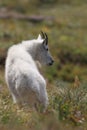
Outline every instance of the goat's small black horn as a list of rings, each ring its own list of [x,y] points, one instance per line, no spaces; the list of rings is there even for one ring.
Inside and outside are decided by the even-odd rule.
[[[46,43],[48,44],[48,37],[46,33],[45,34]]]
[[[43,32],[41,30],[41,35],[44,40],[45,36]]]
[[[45,39],[46,46],[48,43],[48,37],[46,33],[43,33],[41,30],[41,35],[43,39]]]

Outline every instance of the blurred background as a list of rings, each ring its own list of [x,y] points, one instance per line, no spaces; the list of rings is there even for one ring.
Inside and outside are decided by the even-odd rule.
[[[82,122],[82,118],[87,121],[87,101],[85,100],[85,103],[82,103],[79,98],[77,101],[77,98],[81,96],[81,100],[82,98],[87,99],[87,94],[85,94],[87,91],[87,85],[86,87],[87,79],[87,0],[13,0],[0,0],[0,106],[0,122],[3,123],[7,123],[12,120],[12,116],[15,115],[15,120],[12,121],[14,125],[17,119],[16,123],[21,122],[25,122],[27,119],[26,114],[22,113],[22,117],[19,116],[13,108],[13,106],[12,101],[5,83],[4,74],[4,70],[5,60],[7,53],[8,48],[12,45],[20,42],[23,40],[27,40],[32,39],[37,37],[41,30],[47,33],[49,40],[49,48],[51,53],[54,58],[55,62],[53,66],[49,67],[41,68],[41,70],[44,76],[47,80],[48,86],[48,90],[50,101],[50,105],[49,107],[53,109],[57,112],[58,115],[59,111],[59,110],[63,112],[61,116],[64,120],[68,118],[68,120],[72,119],[75,125],[79,122],[77,118],[73,113],[77,114],[79,110],[80,112],[79,117]],[[64,92],[67,91],[66,95],[65,96],[62,92],[62,97],[55,91],[61,89],[61,85],[63,89],[64,88],[68,88],[66,89],[68,90],[64,89]],[[76,89],[71,98],[71,104],[66,100],[70,98],[72,86],[76,87]],[[64,107],[63,105],[62,105],[61,100],[65,101]],[[80,130],[85,130],[87,129],[86,125],[85,127]],[[75,100],[72,98],[76,96],[77,96]],[[61,107],[59,108],[59,104],[61,102]],[[53,129],[57,129],[54,126],[53,127]],[[64,128],[58,127],[57,128],[62,129]],[[52,95],[56,95],[54,96],[52,98]],[[68,92],[69,90],[70,92],[69,94]],[[79,90],[79,94],[77,94],[78,92]],[[41,116],[40,119],[42,120]],[[69,86],[69,88],[66,87]],[[2,129],[4,129],[3,126]],[[57,88],[60,87],[59,89]],[[80,105],[83,104],[82,106]],[[81,112],[84,111],[83,113]],[[46,122],[45,123],[47,126]],[[48,126],[47,129],[48,130]]]

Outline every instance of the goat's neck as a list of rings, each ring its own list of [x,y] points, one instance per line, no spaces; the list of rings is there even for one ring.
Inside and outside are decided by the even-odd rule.
[[[23,44],[27,52],[31,55],[34,60],[37,60],[37,53],[38,49],[37,45],[36,45],[33,43],[25,43]]]

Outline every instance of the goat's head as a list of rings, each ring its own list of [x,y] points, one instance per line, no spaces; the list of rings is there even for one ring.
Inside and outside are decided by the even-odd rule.
[[[41,34],[39,34],[38,39],[38,40],[42,40],[42,41],[39,52],[37,53],[39,53],[38,58],[39,62],[46,65],[52,65],[53,63],[54,62],[52,57],[49,51],[48,46],[48,37],[46,33],[41,32]]]

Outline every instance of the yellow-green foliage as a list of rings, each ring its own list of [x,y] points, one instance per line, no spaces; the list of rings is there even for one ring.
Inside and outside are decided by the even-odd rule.
[[[0,19],[0,129],[5,130],[14,130],[19,129],[23,130],[27,129],[34,130],[73,130],[71,129],[79,130],[81,129],[86,130],[87,126],[86,121],[87,123],[87,1],[85,0],[31,0],[33,1],[25,0],[4,0],[0,2],[0,14],[4,15],[8,12],[12,12],[21,13],[24,15],[36,15],[36,16],[40,15],[46,18],[44,21],[36,23],[31,22],[26,20],[8,19]],[[38,113],[31,110],[23,109],[17,109],[17,106],[13,104],[11,96],[5,83],[4,74],[4,68],[5,60],[8,48],[12,45],[22,41],[22,40],[26,40],[38,37],[38,33],[42,30],[47,33],[49,38],[49,47],[55,61],[54,65],[51,67],[47,67],[42,70],[42,72],[47,79],[48,83],[47,88],[50,103],[48,108],[48,112],[45,114]]]
[[[0,2],[2,12],[6,10],[11,10],[8,12],[14,11],[18,13],[19,13],[18,9],[19,9],[20,6],[24,11],[24,12],[19,12],[27,15],[34,15],[32,14],[38,15],[36,16],[41,15],[47,17],[51,16],[53,18],[44,21],[41,23],[32,23],[28,21],[25,20],[7,19],[4,20],[0,19],[0,64],[4,65],[4,61],[6,56],[7,49],[13,44],[17,44],[17,43],[22,41],[23,40],[31,39],[38,36],[38,33],[42,30],[46,32],[48,34],[49,40],[50,51],[52,52],[55,62],[54,66],[53,67],[48,69],[48,66],[44,71],[51,82],[54,78],[58,79],[57,78],[69,81],[73,81],[73,79],[75,75],[79,75],[80,79],[85,80],[87,79],[87,73],[86,69],[87,59],[86,57],[87,53],[87,43],[86,45],[87,39],[87,35],[86,37],[87,31],[87,22],[86,18],[87,10],[86,11],[87,6],[83,4],[78,6],[64,5],[58,5],[54,4],[53,7],[48,5],[41,4],[38,8],[38,6],[33,7],[33,8],[35,8],[30,11],[30,6],[32,9],[32,5],[33,4],[29,4],[29,8],[28,6],[27,1],[17,4],[18,8],[16,6],[16,2],[6,1],[2,2]]]
[[[34,130],[34,129],[38,130],[42,129],[43,130],[49,130],[50,128],[53,130],[57,130],[57,129],[61,130],[65,128],[67,130],[72,130],[73,125],[77,130],[79,130],[81,126],[83,129],[87,128],[86,123],[85,123],[87,120],[87,90],[86,83],[81,83],[78,78],[76,75],[74,83],[70,85],[70,84],[64,82],[59,80],[57,80],[51,85],[49,84],[47,88],[49,96],[49,100],[50,104],[49,104],[47,112],[45,114],[38,112],[36,112],[30,109],[26,108],[19,109],[17,106],[18,105],[13,104],[12,99],[8,90],[8,89],[4,83],[3,82],[0,86],[0,122],[1,126],[0,127],[4,129],[14,129],[12,130],[19,129],[29,129]]]

